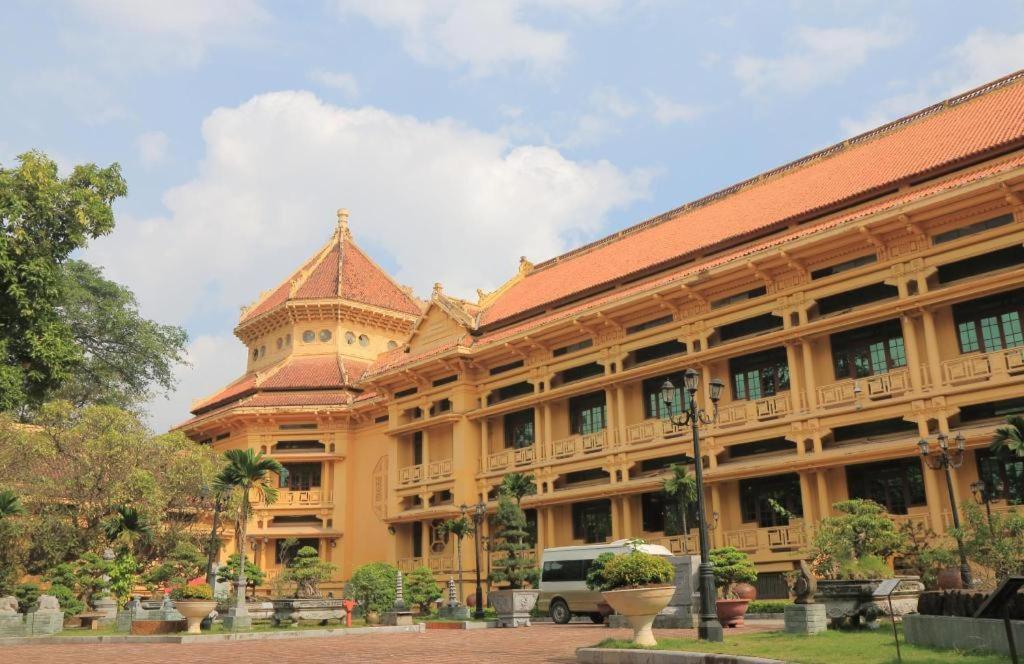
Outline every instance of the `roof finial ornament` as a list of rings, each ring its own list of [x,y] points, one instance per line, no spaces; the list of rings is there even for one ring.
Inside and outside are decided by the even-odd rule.
[[[346,237],[351,237],[351,234],[348,223],[349,213],[348,209],[344,208],[337,209],[337,229],[340,234]]]
[[[439,297],[442,295],[443,285],[439,282],[435,282],[432,293],[433,297]]]
[[[519,273],[528,273],[532,270],[534,266],[525,256],[521,256],[519,263]]]

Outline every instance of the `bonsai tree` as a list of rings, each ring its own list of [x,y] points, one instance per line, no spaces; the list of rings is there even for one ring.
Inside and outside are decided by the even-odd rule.
[[[1024,416],[1016,415],[1007,418],[1006,425],[1000,427],[995,430],[990,447],[992,451],[1004,457],[1013,456],[1024,458]]]
[[[689,475],[686,467],[682,465],[673,463],[669,468],[670,476],[663,481],[662,490],[668,500],[667,504],[673,509],[666,509],[666,535],[673,534],[688,534],[687,512],[690,506],[697,502],[697,487],[695,479]]]
[[[713,569],[716,587],[722,590],[723,597],[727,599],[734,598],[733,586],[738,583],[755,583],[757,579],[756,567],[747,554],[733,547],[722,547],[710,551],[709,556]]]
[[[995,513],[988,518],[978,505],[968,503],[963,506],[963,518],[960,529],[951,529],[949,533],[962,539],[968,558],[982,567],[984,571],[992,576],[987,585],[993,586],[1013,575],[1024,575],[1024,548],[1021,544],[1024,540],[1024,512],[1013,511],[1002,514]]]
[[[201,576],[205,568],[206,558],[195,545],[185,541],[180,541],[166,558],[146,575],[145,580],[152,587],[182,586],[191,580]]]
[[[245,558],[245,540],[252,497],[267,505],[275,503],[279,493],[272,480],[271,473],[281,476],[285,469],[279,462],[251,449],[231,449],[224,452],[227,464],[217,476],[214,482],[214,490],[225,496],[235,489],[241,492],[236,522],[236,550],[240,552],[243,562]],[[245,564],[238,566],[238,577],[236,581],[236,606],[240,612],[244,610],[246,581],[245,576]]]
[[[218,568],[216,578],[217,581],[223,583],[230,583],[238,578],[238,568],[240,556],[236,553],[232,553],[227,559],[223,565]],[[245,562],[245,576],[248,588],[254,591],[256,587],[264,583],[266,576],[265,572],[254,563],[247,558]],[[284,567],[288,566],[289,558],[288,562],[284,562]]]
[[[937,587],[938,574],[944,569],[955,566],[957,562],[957,556],[954,550],[934,544],[940,540],[933,530],[922,524],[912,521],[906,521],[899,526],[899,531],[905,539],[906,543],[900,554],[902,566],[920,577],[923,584],[928,588],[932,589]]]
[[[462,599],[463,577],[462,552],[462,540],[467,537],[473,534],[475,529],[471,520],[465,516],[459,518],[446,520],[442,523],[439,529],[439,534],[454,536],[456,539],[456,552],[460,599]]]
[[[534,564],[533,558],[525,553],[533,547],[528,541],[527,522],[525,513],[509,493],[502,493],[499,498],[498,508],[495,518],[497,543],[492,550],[501,552],[505,555],[493,563],[494,568],[491,577],[492,581],[500,583],[505,581],[510,589],[521,589],[528,585],[535,586],[539,576],[539,571]]]
[[[184,584],[176,586],[171,592],[171,599],[177,601],[200,600],[209,601],[213,599],[213,592],[211,587],[206,582],[193,585]]]
[[[442,597],[442,590],[435,580],[433,572],[426,566],[419,566],[412,570],[409,574],[404,576],[403,583],[404,597],[408,602],[419,606],[421,614],[429,613],[431,604]]]
[[[25,614],[31,612],[37,607],[37,603],[40,596],[42,594],[39,585],[34,583],[22,583],[15,586],[14,595],[18,601],[18,612]]]
[[[382,612],[390,610],[394,605],[398,569],[384,562],[375,562],[362,565],[354,571],[351,578],[346,586],[346,597],[357,600],[362,606],[365,612]]]
[[[50,584],[48,593],[58,597],[67,612],[71,611],[70,606],[78,607],[73,613],[79,613],[87,606],[91,606],[94,600],[106,594],[109,587],[108,575],[112,567],[110,563],[93,553],[85,553],[76,563],[61,563],[45,573],[41,578]],[[73,599],[73,603],[68,603]]]
[[[661,586],[672,583],[676,571],[667,559],[635,549],[628,553],[616,555],[612,554],[600,554],[599,559],[607,556],[601,566],[600,571],[592,577],[588,574],[588,587],[591,583],[598,584],[599,589],[604,591],[613,590],[639,588],[652,585]]]
[[[296,584],[295,597],[303,599],[312,599],[322,597],[319,587],[320,583],[328,581],[336,569],[336,565],[320,560],[317,550],[309,545],[298,550],[289,567],[285,568],[281,575],[282,579]]]
[[[80,600],[72,589],[60,584],[51,584],[46,593],[56,597],[60,606],[64,612],[66,617],[74,616],[84,611],[86,607],[85,603]]]
[[[870,500],[854,499],[835,503],[832,508],[840,514],[827,517],[821,521],[812,541],[812,569],[818,576],[829,579],[874,579],[892,577],[892,572],[886,560],[890,556],[905,549],[907,545],[906,535],[900,531],[881,505]]]

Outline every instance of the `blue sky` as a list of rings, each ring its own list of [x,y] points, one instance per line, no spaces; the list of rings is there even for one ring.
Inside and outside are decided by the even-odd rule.
[[[137,293],[145,315],[188,328],[192,366],[181,369],[179,391],[152,404],[152,425],[161,429],[186,417],[189,403],[241,373],[245,353],[231,334],[240,307],[275,285],[329,236],[337,207],[349,207],[356,239],[400,280],[425,297],[436,280],[458,296],[494,288],[513,273],[520,254],[536,262],[991,79],[1024,67],[1024,2],[695,2],[591,0],[270,1],[246,0],[156,2],[101,0],[40,3],[9,0],[0,7],[0,161],[7,166],[25,149],[43,149],[66,168],[78,162],[121,163],[131,192],[118,206],[118,229],[83,253]]]

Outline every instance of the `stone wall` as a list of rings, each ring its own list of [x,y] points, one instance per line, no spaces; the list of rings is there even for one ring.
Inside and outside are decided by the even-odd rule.
[[[1004,622],[1001,620],[946,616],[911,614],[903,617],[903,624],[906,641],[914,645],[962,650],[983,649],[997,652],[1006,655],[1010,654]],[[1018,652],[1024,647],[1024,621],[1011,621]]]

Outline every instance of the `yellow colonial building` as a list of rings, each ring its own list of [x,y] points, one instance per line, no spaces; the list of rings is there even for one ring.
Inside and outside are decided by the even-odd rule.
[[[446,295],[439,284],[424,302],[396,283],[355,244],[343,209],[328,243],[284,282],[244,310],[235,332],[249,353],[246,375],[197,404],[182,429],[195,440],[220,450],[246,446],[273,456],[291,471],[277,504],[256,506],[248,543],[262,568],[279,568],[279,542],[291,536],[306,540],[340,568],[339,581],[360,564],[383,559],[406,569],[425,563],[444,580],[455,570],[455,542],[438,534],[438,524],[459,514],[459,504],[492,501],[503,475],[514,470],[534,474],[539,493],[522,501],[542,547],[635,537],[663,543],[676,551],[696,552],[696,532],[668,533],[659,489],[669,465],[692,456],[690,432],[673,426],[658,392],[667,377],[680,387],[685,368],[700,372],[702,400],[713,377],[726,382],[716,422],[704,428],[701,441],[713,543],[746,550],[759,565],[763,596],[776,593],[817,523],[836,501],[863,496],[884,504],[895,520],[913,520],[941,533],[951,522],[943,475],[921,462],[917,440],[960,433],[966,440],[965,462],[953,475],[957,501],[972,501],[971,484],[980,477],[999,493],[994,510],[1024,502],[1024,462],[1002,464],[986,452],[993,430],[1007,415],[1024,409],[1024,73],[1017,73],[698,200],[543,263],[521,262],[517,273],[498,289],[471,303]],[[469,579],[474,569],[472,541],[462,551]]]

